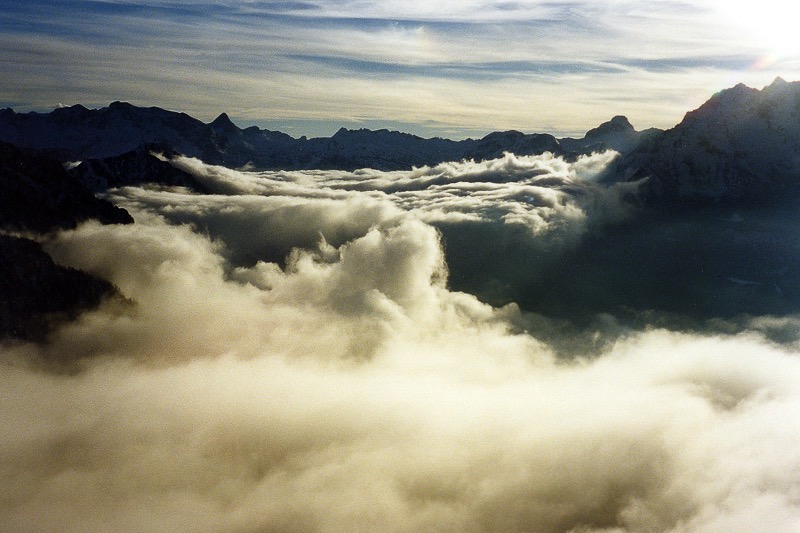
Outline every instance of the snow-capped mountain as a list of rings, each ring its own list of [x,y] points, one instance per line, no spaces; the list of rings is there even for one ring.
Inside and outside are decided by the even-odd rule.
[[[680,124],[660,134],[651,137],[620,159],[611,179],[634,179],[649,178],[644,187],[647,196],[653,200],[684,203],[742,202],[774,198],[800,185],[800,82],[789,83],[779,78],[761,91],[741,84],[716,94],[699,108],[688,113]]]

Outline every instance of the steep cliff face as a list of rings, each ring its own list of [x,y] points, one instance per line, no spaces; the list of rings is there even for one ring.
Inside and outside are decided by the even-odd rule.
[[[650,178],[644,187],[645,194],[653,201],[687,203],[731,203],[770,200],[800,187],[800,82],[789,83],[779,78],[761,91],[740,84],[715,95],[699,108],[688,113],[682,122],[675,127],[651,138],[622,158],[615,170],[617,176],[630,180]]]

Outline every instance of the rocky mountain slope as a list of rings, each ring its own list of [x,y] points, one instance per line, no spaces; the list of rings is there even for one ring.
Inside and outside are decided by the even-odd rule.
[[[8,144],[0,143],[0,252],[0,339],[9,338],[37,339],[44,336],[52,325],[59,320],[73,317],[83,310],[96,306],[103,298],[116,293],[114,287],[106,281],[76,270],[56,265],[36,241],[13,235],[18,232],[31,233],[45,233],[53,230],[74,228],[79,222],[92,219],[107,223],[132,223],[133,219],[126,211],[96,197],[78,181],[67,173],[59,162],[42,156],[33,155]]]
[[[151,183],[167,186],[179,186],[188,188],[201,193],[207,192],[205,187],[190,174],[170,164],[166,159],[175,156],[176,152],[166,146],[146,144],[124,154],[96,159],[90,159],[70,168],[68,174],[94,192],[101,192],[113,187],[134,186]]]
[[[106,281],[77,270],[58,265],[42,249],[38,243],[28,239],[0,234],[0,332],[0,338],[41,339],[46,335],[52,326],[62,320],[74,318],[82,311],[96,307],[103,299],[117,293],[116,289]]]
[[[761,91],[741,84],[716,94],[699,108],[686,114],[682,122],[673,128],[650,137],[620,159],[607,178],[612,180],[649,178],[642,190],[651,202],[678,204],[742,203],[770,201],[800,189],[800,82],[789,83],[779,78]]]
[[[59,228],[73,228],[82,220],[95,219],[105,223],[129,223],[134,221],[126,211],[98,198],[77,180],[69,176],[60,163],[49,158],[33,155],[6,143],[0,143],[0,222],[0,228],[44,232]]]

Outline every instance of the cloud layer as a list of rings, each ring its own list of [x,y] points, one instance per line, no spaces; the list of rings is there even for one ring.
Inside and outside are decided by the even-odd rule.
[[[334,247],[362,234],[377,224],[410,216],[427,223],[460,227],[466,222],[522,234],[533,247],[549,242],[556,252],[566,248],[594,225],[600,225],[625,219],[632,209],[625,197],[636,191],[637,184],[620,184],[610,188],[595,184],[592,180],[618,154],[608,152],[581,157],[571,164],[550,154],[518,157],[510,153],[499,159],[477,163],[470,161],[449,163],[416,169],[410,172],[386,172],[364,169],[352,173],[337,171],[287,171],[247,173],[206,165],[194,159],[179,159],[174,164],[194,174],[201,183],[216,194],[202,197],[180,191],[159,193],[127,188],[114,194],[115,201],[135,208],[153,209],[175,222],[189,222],[222,239],[235,258],[248,257],[279,261],[294,247],[310,248],[322,237]]]
[[[57,261],[98,274],[116,284],[123,296],[55,331],[48,343],[5,345],[0,376],[0,480],[0,526],[3,530],[118,531],[566,531],[587,532],[656,531],[795,531],[800,523],[800,427],[799,320],[793,316],[746,319],[727,333],[690,334],[653,327],[638,331],[615,326],[610,316],[600,334],[617,327],[615,336],[592,351],[563,358],[560,354],[571,339],[543,330],[547,324],[513,304],[495,308],[451,287],[446,258],[455,233],[482,227],[558,256],[632,215],[624,190],[600,188],[590,178],[612,155],[605,154],[570,164],[548,156],[445,165],[403,173],[355,172],[241,173],[186,160],[179,162],[219,194],[201,196],[181,190],[127,188],[112,192],[115,200],[132,211],[137,224],[121,227],[88,224],[49,238],[44,245]],[[466,205],[472,194],[481,198],[480,209]],[[289,249],[280,265],[269,258]]]

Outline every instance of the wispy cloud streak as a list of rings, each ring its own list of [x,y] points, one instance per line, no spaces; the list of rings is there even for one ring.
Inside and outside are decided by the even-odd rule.
[[[686,108],[699,103],[713,90],[725,87],[733,76],[754,85],[765,84],[777,71],[749,72],[768,51],[735,28],[721,25],[714,7],[701,3],[656,3],[645,6],[622,2],[452,2],[430,7],[429,3],[357,2],[61,2],[9,3],[0,15],[3,79],[12,80],[0,93],[4,101],[26,101],[28,108],[47,108],[61,102],[101,106],[118,99],[182,110],[209,120],[224,109],[236,118],[249,121],[302,119],[337,125],[387,119],[407,123],[440,122],[443,131],[509,129],[582,132],[615,114],[628,114],[636,124],[669,127],[678,121]],[[602,96],[615,99],[615,109],[610,109]],[[785,68],[793,68],[791,58],[783,57]]]

